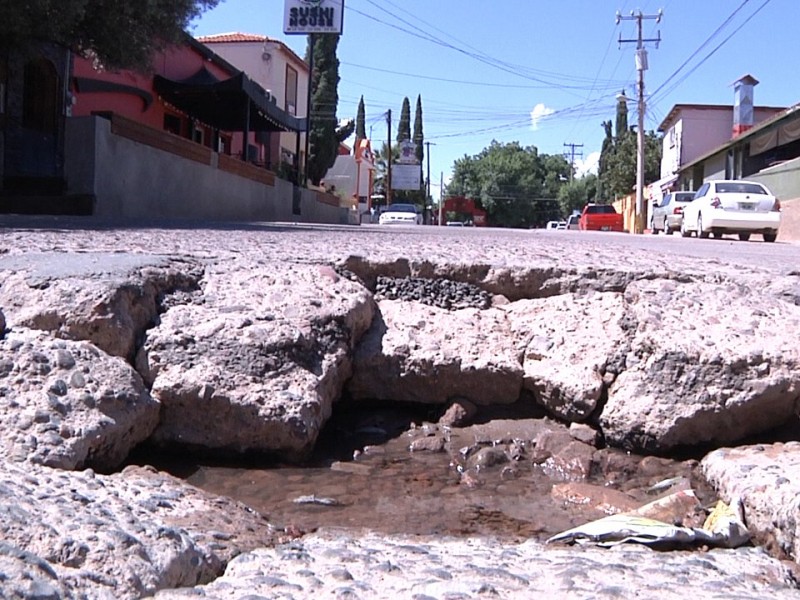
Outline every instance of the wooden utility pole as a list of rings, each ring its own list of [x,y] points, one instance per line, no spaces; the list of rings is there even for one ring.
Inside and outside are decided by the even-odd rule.
[[[632,11],[628,17],[621,16],[617,11],[616,18],[617,25],[622,20],[636,20],[638,33],[636,39],[623,39],[619,36],[619,43],[637,42],[636,57],[636,66],[638,73],[638,106],[636,196],[634,233],[644,233],[645,223],[647,211],[644,200],[644,127],[645,102],[644,95],[644,71],[648,69],[647,58],[647,52],[644,46],[644,42],[656,42],[656,48],[661,40],[660,31],[657,38],[643,38],[642,29],[644,20],[653,19],[659,23],[663,14],[661,10],[655,15],[644,15],[640,10],[637,15]]]
[[[571,168],[569,177],[569,181],[572,182],[573,180],[574,168],[574,164],[576,152],[576,148],[582,148],[584,144],[567,143],[563,143],[564,147],[570,148],[570,153],[565,153],[565,157],[569,157]],[[582,157],[582,151],[580,151],[578,156]]]
[[[426,212],[428,220],[432,220],[432,216],[427,209],[428,204],[430,197],[430,146],[435,144],[429,141],[424,142],[426,149],[427,170],[426,179],[426,193],[425,202]]]
[[[387,147],[388,151],[387,156],[387,169],[385,197],[387,207],[392,203],[392,177],[391,179],[392,171],[392,143],[391,124],[392,112],[390,108],[386,114],[388,130],[387,135]]]
[[[443,213],[444,191],[443,176],[443,172],[440,172],[440,195],[438,211],[438,225],[441,226],[443,225]]]

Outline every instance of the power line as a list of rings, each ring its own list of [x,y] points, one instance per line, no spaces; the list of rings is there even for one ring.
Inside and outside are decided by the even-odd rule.
[[[548,89],[552,87],[551,85],[529,85],[501,83],[494,83],[482,81],[477,81],[459,80],[433,76],[427,76],[416,73],[402,72],[392,69],[385,69],[377,67],[372,67],[344,61],[340,61],[340,64],[352,67],[395,75],[448,83],[454,83],[464,85],[471,85],[485,87],[491,87],[523,89]],[[602,87],[605,89],[616,89],[623,83],[620,81],[608,81]],[[596,78],[590,89],[595,89],[597,80]]]
[[[684,67],[720,33],[735,16],[738,13],[751,1],[749,0],[744,0],[716,29],[697,49],[693,51],[679,67],[650,95],[654,97],[673,79],[677,76]]]
[[[565,152],[564,154],[565,158],[569,157],[570,166],[571,166],[569,178],[571,182],[573,179],[576,152],[576,148],[583,148],[583,144],[567,143],[563,143],[564,147],[570,148],[570,152]],[[578,152],[580,158],[582,158],[582,150]]]
[[[364,17],[434,44],[442,46],[498,69],[522,78],[538,82],[563,91],[570,93],[575,89],[581,89],[583,87],[556,83],[542,78],[544,76],[536,76],[520,72],[517,67],[492,58],[488,54],[483,52],[477,53],[468,51],[423,32],[410,23],[409,26],[414,27],[417,31],[410,30],[393,23],[388,22],[349,6],[348,10],[357,13]],[[407,23],[404,19],[375,4],[372,0],[366,0],[376,7],[402,22]],[[548,77],[569,80],[573,78],[559,73],[543,72]]]
[[[708,60],[712,56],[724,45],[763,9],[772,0],[765,0],[747,19],[712,50],[695,66],[663,93],[664,96],[673,90],[684,81],[698,68]]]

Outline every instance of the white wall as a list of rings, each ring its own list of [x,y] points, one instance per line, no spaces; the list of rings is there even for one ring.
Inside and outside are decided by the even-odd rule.
[[[681,165],[689,164],[699,157],[727,142],[731,139],[733,118],[732,108],[721,109],[711,109],[692,108],[682,111],[680,119],[682,122]]]
[[[664,133],[662,141],[662,155],[660,177],[663,178],[671,176],[682,166],[681,157],[683,122],[679,120]]]

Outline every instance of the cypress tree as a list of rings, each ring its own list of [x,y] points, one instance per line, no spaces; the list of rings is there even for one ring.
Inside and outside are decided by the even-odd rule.
[[[418,95],[415,111],[414,128],[413,140],[416,145],[416,156],[420,164],[422,164],[424,157],[424,151],[423,147],[424,141],[421,96]]]
[[[364,100],[362,95],[359,102],[357,111],[356,122],[356,129],[355,131],[356,139],[366,139],[365,122],[365,109]]]
[[[623,90],[621,93],[617,103],[616,117],[615,132],[615,136],[618,141],[622,139],[628,132],[628,113],[627,98]]]
[[[398,124],[396,140],[400,142],[404,140],[411,140],[410,119],[410,103],[408,97],[405,97],[402,104],[400,117]]]
[[[336,55],[339,36],[334,34],[311,34],[309,38],[306,55],[308,60],[313,49],[313,69],[311,75],[312,94],[309,114],[311,118],[309,137],[308,176],[313,185],[317,185],[335,161],[338,149],[336,107],[338,103],[339,61]]]

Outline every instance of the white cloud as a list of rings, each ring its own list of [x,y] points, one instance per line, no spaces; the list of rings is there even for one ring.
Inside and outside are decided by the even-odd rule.
[[[531,128],[534,130],[538,129],[538,125],[540,120],[545,117],[555,112],[555,110],[547,107],[542,103],[538,103],[533,109],[530,114],[531,120]]]
[[[576,159],[575,162],[576,176],[581,177],[587,174],[592,173],[597,174],[598,165],[599,165],[600,152],[592,152],[584,159]]]

